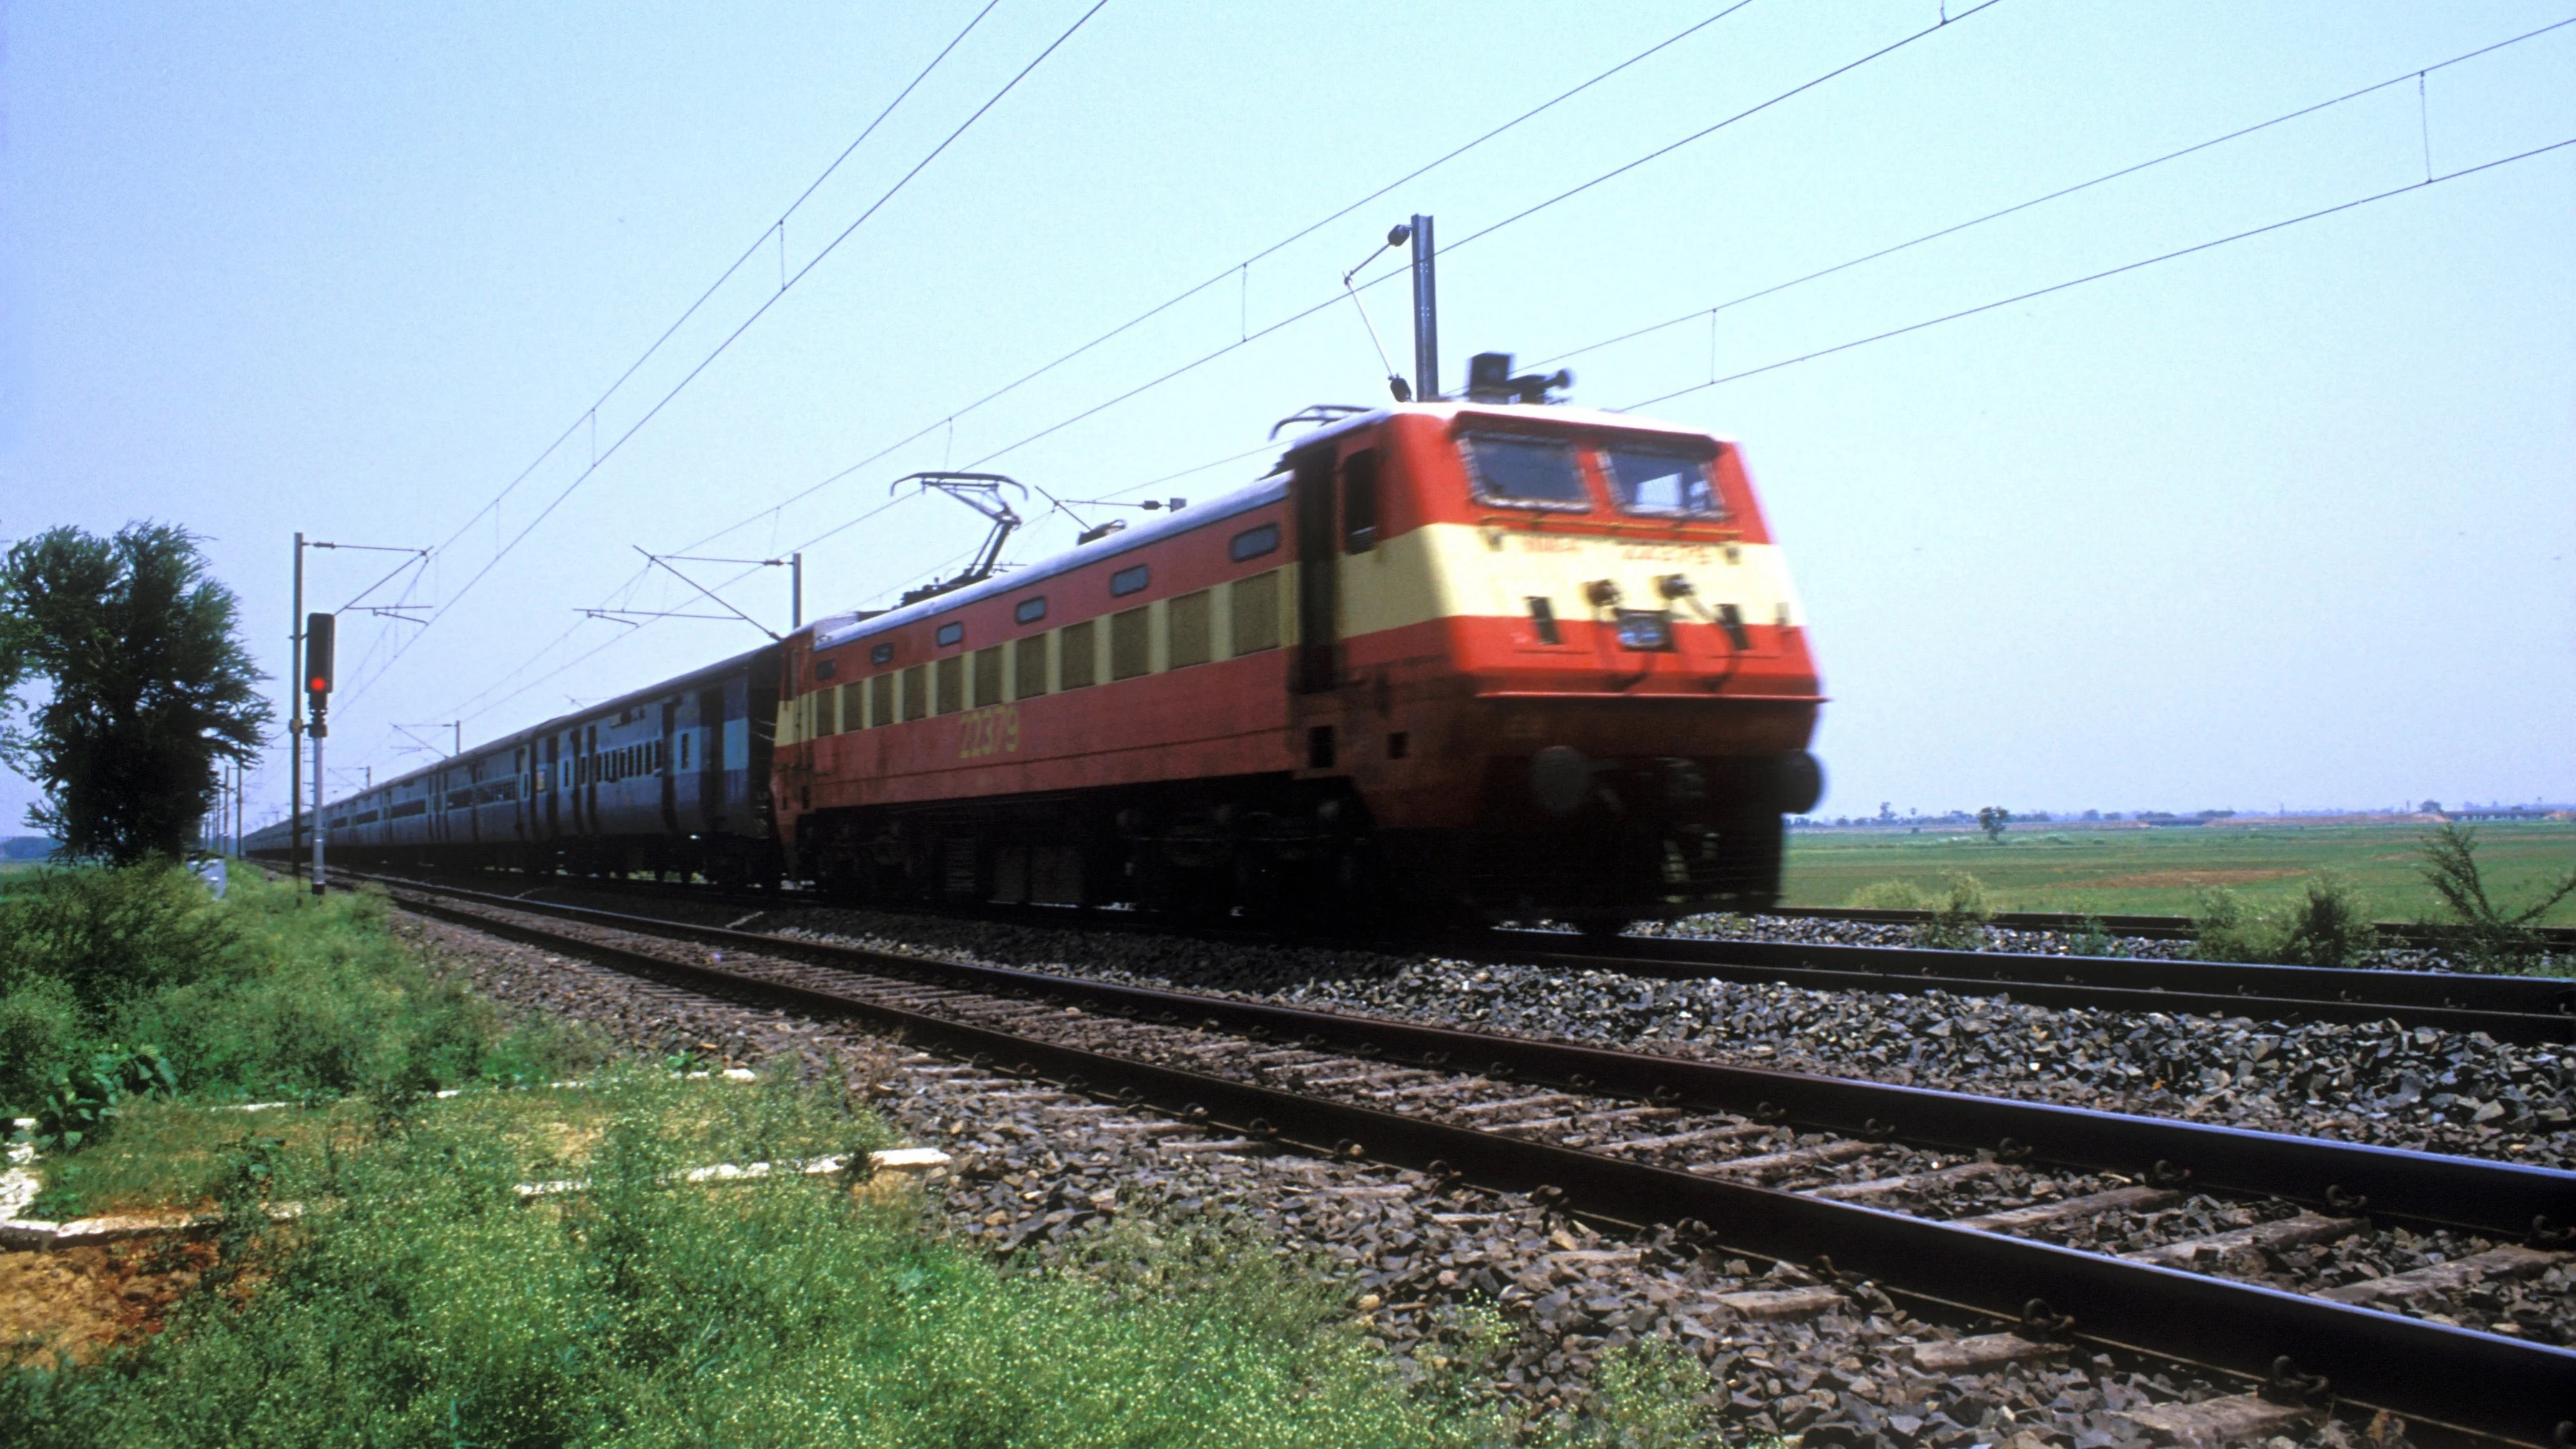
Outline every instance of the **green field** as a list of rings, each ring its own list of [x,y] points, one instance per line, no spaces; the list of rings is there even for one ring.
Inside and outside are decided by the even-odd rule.
[[[1840,830],[1793,832],[1788,845],[1784,905],[1845,906],[1856,891],[1879,881],[1904,880],[1936,893],[1949,874],[1964,871],[1984,883],[1992,910],[2193,915],[2202,890],[2225,886],[2257,909],[2286,905],[2303,894],[2306,879],[2325,871],[2344,878],[2372,917],[2390,922],[2441,919],[2440,904],[2417,873],[2424,826],[2410,823],[2313,825],[2268,820],[2173,828],[2066,825],[2011,829],[1998,845],[1976,832],[1926,826],[1922,832]],[[2576,822],[2509,822],[2477,826],[2478,854],[2491,898],[2508,908],[2528,900],[2576,866]],[[2576,925],[2576,897],[2545,917],[2545,925]]]

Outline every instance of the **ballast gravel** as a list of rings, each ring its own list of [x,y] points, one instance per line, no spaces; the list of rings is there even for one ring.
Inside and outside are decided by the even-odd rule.
[[[1749,1260],[1664,1233],[1633,1241],[1609,1236],[1527,1198],[1445,1186],[1411,1173],[1297,1156],[914,1052],[850,1026],[722,1002],[441,922],[401,916],[398,929],[431,959],[509,1007],[587,1021],[621,1043],[644,1050],[717,1052],[730,1063],[839,1074],[902,1129],[953,1154],[954,1176],[931,1187],[933,1206],[955,1238],[1035,1263],[1067,1260],[1122,1218],[1163,1224],[1221,1210],[1247,1215],[1289,1245],[1319,1253],[1353,1290],[1352,1311],[1412,1376],[1471,1369],[1485,1389],[1543,1416],[1583,1403],[1605,1351],[1644,1338],[1668,1339],[1709,1371],[1706,1402],[1723,1408],[1730,1435],[1805,1434],[1808,1443],[1914,1449],[2145,1449],[2159,1439],[2128,1413],[2243,1391],[2176,1366],[2058,1350],[2018,1362],[1953,1372],[1918,1364],[1923,1349],[2008,1325],[1925,1323],[1870,1283],[1833,1276],[1829,1268]],[[2401,1449],[2403,1426],[2323,1421],[2272,1441],[2326,1449]],[[1469,1344],[1480,1314],[1504,1325],[1500,1353]],[[1781,1301],[1811,1306],[1765,1317]]]
[[[1723,981],[1679,981],[1614,972],[1396,955],[1371,950],[1211,941],[1157,933],[1075,930],[801,906],[727,918],[727,924],[898,953],[950,957],[1118,982],[1667,1053],[1725,1064],[1769,1067],[2565,1168],[2576,1163],[2576,1049],[2527,1046],[2397,1022],[2269,1024],[2252,1018],[2040,1006],[1940,989],[1890,994]]]

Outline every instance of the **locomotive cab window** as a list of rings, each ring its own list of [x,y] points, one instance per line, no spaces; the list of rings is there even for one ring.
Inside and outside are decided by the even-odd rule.
[[[1634,514],[1703,518],[1723,517],[1725,511],[1714,490],[1709,461],[1694,455],[1623,445],[1605,449],[1601,457],[1615,499],[1622,510]]]
[[[1374,547],[1378,534],[1378,454],[1373,448],[1353,453],[1343,461],[1343,502],[1344,552],[1354,554],[1368,552]]]
[[[1513,506],[1568,511],[1587,511],[1591,505],[1571,444],[1562,441],[1496,433],[1470,433],[1459,440],[1478,499]]]

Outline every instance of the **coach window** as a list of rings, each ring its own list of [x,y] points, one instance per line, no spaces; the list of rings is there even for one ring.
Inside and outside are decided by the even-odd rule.
[[[936,661],[937,712],[942,715],[959,712],[963,707],[965,660],[957,655]]]
[[[1626,513],[1697,518],[1722,518],[1725,512],[1714,491],[1709,463],[1696,455],[1624,444],[1605,449],[1601,455],[1614,498]]]
[[[1229,544],[1229,556],[1235,562],[1243,562],[1275,552],[1279,545],[1281,533],[1277,524],[1264,524],[1234,535]]]
[[[1014,622],[1023,626],[1036,623],[1047,616],[1047,599],[1041,595],[1023,599],[1014,607]]]
[[[1496,433],[1470,433],[1460,439],[1477,496],[1484,501],[1512,506],[1568,511],[1588,511],[1590,503],[1570,444],[1561,441]]]
[[[1096,648],[1095,641],[1096,621],[1086,620],[1061,629],[1060,651],[1060,689],[1069,690],[1091,686],[1096,682]]]
[[[1110,579],[1110,591],[1113,597],[1124,597],[1144,590],[1150,583],[1150,571],[1147,565],[1140,564],[1115,572]]]
[[[965,631],[965,624],[961,621],[952,621],[939,627],[935,636],[936,644],[941,647],[953,646],[961,642]]]
[[[902,718],[907,721],[923,719],[931,714],[928,682],[928,665],[916,665],[902,673]]]
[[[1167,605],[1168,667],[1175,669],[1209,662],[1212,656],[1210,591],[1202,590],[1171,599]]]
[[[1021,700],[1036,698],[1047,693],[1047,659],[1048,635],[1041,633],[1020,639],[1013,644],[1013,698]]]
[[[1000,703],[1002,696],[1003,662],[1001,646],[994,645],[975,652],[973,675],[973,704],[980,707]]]
[[[868,728],[891,723],[896,674],[880,674],[866,681],[865,710],[862,721]]]
[[[1111,616],[1111,679],[1120,680],[1141,676],[1151,671],[1150,644],[1150,607],[1138,607]]]
[[[1235,582],[1232,586],[1232,633],[1230,655],[1240,656],[1278,647],[1280,643],[1280,572],[1275,569]]]
[[[1344,551],[1353,555],[1373,550],[1378,534],[1378,454],[1375,449],[1363,449],[1342,460]]]

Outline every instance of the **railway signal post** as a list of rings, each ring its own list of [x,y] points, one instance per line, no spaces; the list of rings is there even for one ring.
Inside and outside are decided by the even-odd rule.
[[[332,688],[336,615],[318,612],[307,616],[304,634],[304,685],[310,704],[310,732],[313,742],[313,797],[316,807],[313,823],[311,865],[312,893],[318,897],[326,893],[325,867],[326,815],[325,809],[324,741],[327,737],[327,702]]]

